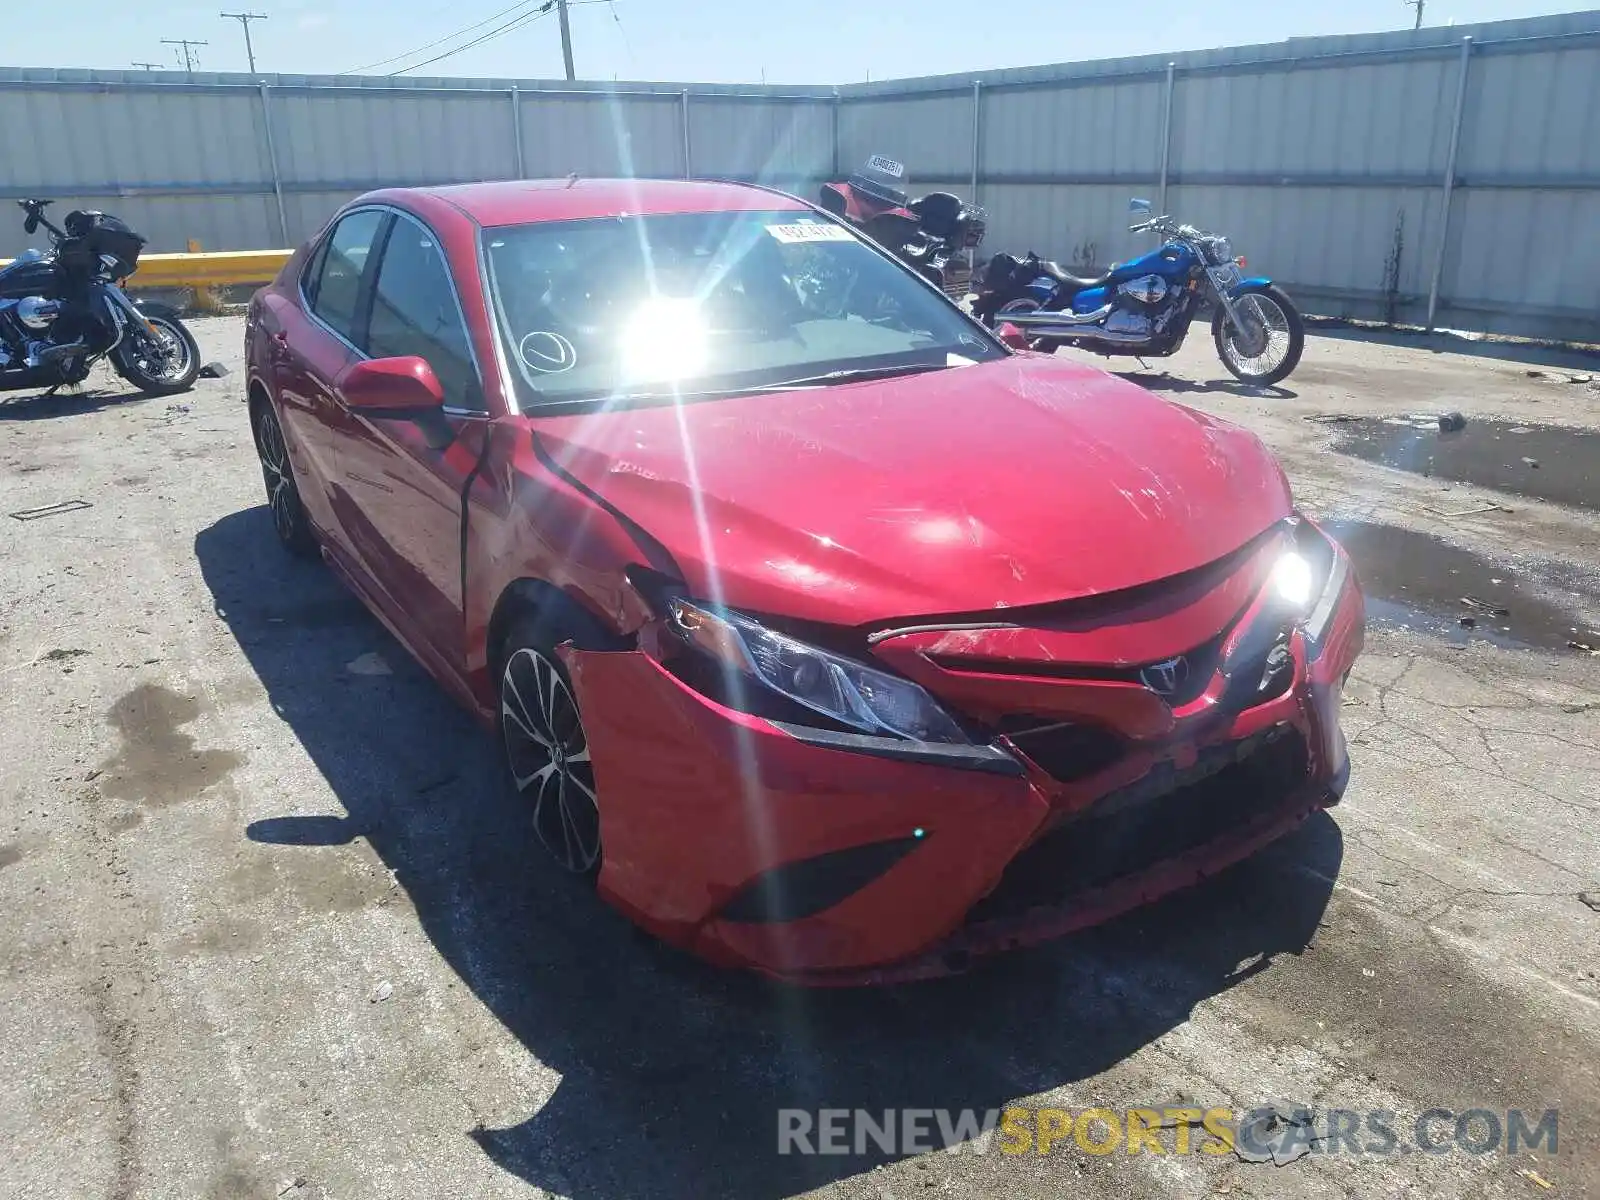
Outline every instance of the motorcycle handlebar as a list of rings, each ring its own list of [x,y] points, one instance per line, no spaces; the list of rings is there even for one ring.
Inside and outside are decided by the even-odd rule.
[[[17,200],[18,206],[22,208],[27,215],[23,226],[28,234],[34,233],[38,227],[42,226],[56,239],[60,239],[65,235],[45,216],[45,210],[53,201],[46,199],[25,198]]]
[[[1193,240],[1200,240],[1206,235],[1198,228],[1174,222],[1170,217],[1161,216],[1130,226],[1128,231],[1135,232],[1154,231]]]

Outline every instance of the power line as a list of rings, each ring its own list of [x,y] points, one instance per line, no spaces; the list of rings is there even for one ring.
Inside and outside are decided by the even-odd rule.
[[[459,36],[480,28],[501,17],[518,9],[526,9],[533,0],[518,0],[514,4],[493,14],[474,24],[447,34],[421,46],[413,48],[385,59],[363,65],[339,74],[358,74],[380,66],[384,66],[432,49]]]
[[[227,18],[239,20],[243,28],[246,47],[249,73],[255,74],[256,68],[249,26],[251,21],[268,19],[267,14],[251,13],[247,12],[233,13],[224,12],[219,14],[221,18]]]
[[[639,72],[637,62],[631,47],[631,41],[628,37],[613,0],[605,0],[609,5],[611,14],[621,37],[632,69],[636,78]]]
[[[193,74],[195,56],[191,55],[191,47],[205,46],[210,44],[206,41],[189,39],[160,39],[162,44],[170,44],[182,47],[182,52],[186,73]]]
[[[441,61],[513,31],[549,14],[556,6],[559,0],[545,0],[538,9],[520,16],[468,42],[432,57],[388,73],[392,76],[400,74]]]
[[[512,19],[472,39],[425,60],[387,72],[391,77],[440,61],[520,28],[558,8],[563,9],[589,4],[609,3],[613,0],[518,0],[518,2],[468,26],[401,53],[339,73],[343,75],[358,74],[391,64],[438,47],[509,14],[516,13]],[[569,30],[562,40],[568,80],[575,78],[571,63],[570,34]]]
[[[148,72],[157,69],[164,69],[165,64],[140,61],[136,61],[131,64],[135,67],[141,68]]]

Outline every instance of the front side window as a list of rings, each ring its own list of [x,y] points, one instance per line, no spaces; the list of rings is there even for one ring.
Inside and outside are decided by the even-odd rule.
[[[398,217],[386,243],[376,279],[365,349],[372,358],[417,356],[427,360],[440,382],[448,405],[482,410],[484,405],[468,337],[443,255],[432,234],[410,218]]]
[[[363,209],[341,219],[327,241],[326,250],[320,252],[320,271],[312,287],[307,290],[313,312],[327,325],[349,341],[355,342],[362,281],[369,255],[385,217],[383,211]]]
[[[681,214],[543,223],[485,229],[483,235],[493,307],[524,411],[562,401],[643,399],[815,384],[824,376],[935,369],[1003,357],[1006,351],[903,267],[857,239],[849,230],[808,213],[778,211]]]
[[[316,299],[316,292],[320,279],[329,241],[325,240],[317,243],[311,250],[301,271],[301,287],[302,293],[308,304],[314,306]]]

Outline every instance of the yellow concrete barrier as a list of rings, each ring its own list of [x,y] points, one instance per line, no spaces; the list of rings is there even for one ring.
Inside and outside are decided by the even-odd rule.
[[[150,288],[208,287],[270,283],[292,254],[290,250],[260,250],[256,251],[151,254],[141,256],[136,273],[128,280],[131,289]]]
[[[259,250],[253,251],[189,253],[162,253],[141,255],[136,273],[127,280],[130,290],[191,287],[196,289],[270,283],[292,254],[290,250]],[[1,268],[11,260],[0,260]]]

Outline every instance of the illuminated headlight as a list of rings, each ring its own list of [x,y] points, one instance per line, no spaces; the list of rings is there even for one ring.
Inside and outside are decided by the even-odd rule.
[[[1298,610],[1305,611],[1316,597],[1314,593],[1316,581],[1311,563],[1298,552],[1291,551],[1284,554],[1274,566],[1271,578],[1271,586],[1278,597]]]
[[[1316,526],[1302,519],[1295,528],[1295,547],[1284,554],[1274,566],[1269,583],[1275,597],[1299,615],[1299,624],[1315,657],[1332,621],[1349,576],[1349,561]]]
[[[929,743],[966,744],[970,741],[955,721],[923,688],[908,680],[872,668],[773,631],[748,618],[723,610],[712,611],[675,597],[668,606],[673,626],[690,645],[710,657],[726,672],[733,672],[806,708],[863,733]]]

